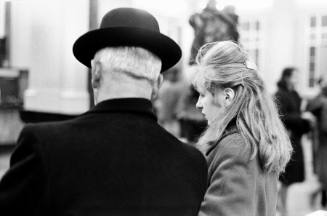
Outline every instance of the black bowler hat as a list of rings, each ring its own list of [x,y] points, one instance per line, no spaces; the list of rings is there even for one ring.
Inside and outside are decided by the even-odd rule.
[[[161,73],[176,64],[181,59],[181,49],[172,39],[160,33],[158,22],[151,14],[143,10],[132,8],[118,8],[108,12],[103,18],[99,29],[93,30],[86,33],[76,40],[73,46],[73,52],[76,58],[83,64],[88,67],[91,67],[91,61],[94,57],[95,53],[101,49],[107,47],[130,46],[141,47],[150,51],[161,59],[162,63]]]

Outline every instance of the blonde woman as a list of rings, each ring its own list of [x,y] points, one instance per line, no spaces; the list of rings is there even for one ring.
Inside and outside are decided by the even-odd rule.
[[[283,171],[290,158],[292,149],[288,135],[280,119],[276,108],[271,96],[267,93],[265,85],[254,67],[249,66],[247,54],[236,44],[230,41],[208,43],[199,50],[197,57],[198,70],[193,83],[200,94],[196,107],[201,110],[208,122],[208,128],[199,140],[198,145],[206,157],[208,164],[208,188],[199,212],[199,216],[275,216],[277,200],[277,183],[279,174]]]

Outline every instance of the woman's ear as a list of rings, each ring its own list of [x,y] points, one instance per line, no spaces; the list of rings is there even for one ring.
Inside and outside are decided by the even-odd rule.
[[[225,105],[227,106],[231,104],[235,96],[235,91],[231,88],[225,88],[224,91],[225,100],[223,101],[225,101]]]

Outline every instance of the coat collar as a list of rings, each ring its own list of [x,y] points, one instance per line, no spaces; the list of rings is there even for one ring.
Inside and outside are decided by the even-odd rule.
[[[154,119],[155,120],[157,120],[151,101],[147,99],[143,98],[121,98],[117,99],[111,99],[103,101],[99,103],[94,107],[86,113],[100,113],[117,112],[136,113],[146,115]]]
[[[222,140],[226,137],[235,133],[239,133],[239,131],[236,125],[236,119],[233,119],[227,126],[225,130],[221,136],[216,142],[212,143],[212,144],[205,153],[206,156],[208,157],[210,154],[216,147],[220,142]]]

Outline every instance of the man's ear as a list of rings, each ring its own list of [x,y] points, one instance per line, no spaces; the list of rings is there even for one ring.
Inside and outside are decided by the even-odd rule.
[[[225,101],[225,105],[227,106],[231,104],[235,96],[235,91],[231,88],[225,88],[224,91],[225,100],[223,101]]]
[[[154,84],[153,89],[151,96],[152,101],[153,100],[157,98],[158,96],[159,90],[161,87],[163,83],[163,77],[161,73],[158,78]]]
[[[98,89],[100,85],[101,78],[101,74],[102,68],[101,63],[97,62],[96,63],[93,59],[91,62],[92,70],[91,68],[92,76],[92,85],[93,89]]]
[[[157,89],[159,90],[161,87],[163,83],[164,79],[162,74],[160,74],[157,81]]]

